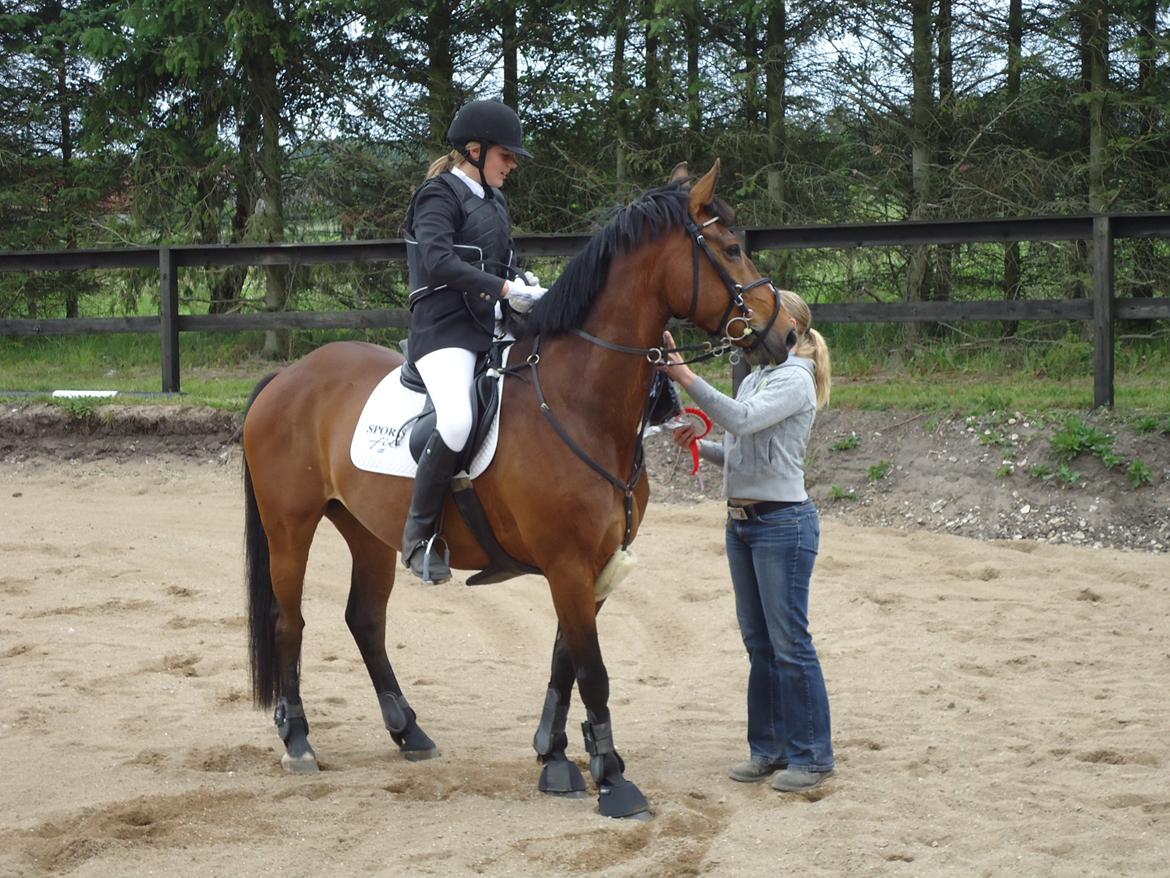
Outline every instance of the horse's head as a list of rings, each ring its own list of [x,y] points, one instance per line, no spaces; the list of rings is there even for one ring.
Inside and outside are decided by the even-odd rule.
[[[714,194],[720,167],[718,158],[711,169],[690,187],[686,234],[690,237],[692,254],[690,265],[691,286],[688,295],[680,291],[672,304],[675,316],[682,318],[744,350],[749,358],[758,362],[784,362],[797,340],[791,317],[784,311],[779,294],[769,278],[763,277],[745,253],[740,241],[731,229],[734,214],[730,207]],[[673,171],[671,182],[685,182],[689,179],[686,163],[681,163]]]

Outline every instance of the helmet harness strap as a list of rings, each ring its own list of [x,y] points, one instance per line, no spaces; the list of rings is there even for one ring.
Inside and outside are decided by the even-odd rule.
[[[492,188],[487,184],[485,174],[485,168],[488,150],[491,148],[492,144],[480,142],[480,157],[478,161],[473,157],[465,144],[456,147],[459,153],[471,164],[477,169],[480,181],[484,191],[484,198],[488,200],[492,199]]]

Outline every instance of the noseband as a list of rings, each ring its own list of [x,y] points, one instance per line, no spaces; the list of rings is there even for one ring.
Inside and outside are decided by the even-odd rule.
[[[688,321],[696,325],[700,291],[700,251],[705,255],[729,294],[729,303],[718,323],[722,328],[722,344],[727,347],[754,334],[757,338],[745,348],[749,354],[761,346],[774,359],[778,359],[766,340],[781,310],[780,296],[770,277],[761,277],[744,286],[735,281],[715,256],[703,233],[703,229],[719,221],[719,217],[714,217],[700,224],[688,212],[685,227],[692,240],[693,287]],[[744,298],[746,292],[765,284],[771,292],[774,300],[773,314],[762,332],[756,333],[750,325],[752,313]],[[731,316],[736,309],[740,311],[739,315]]]

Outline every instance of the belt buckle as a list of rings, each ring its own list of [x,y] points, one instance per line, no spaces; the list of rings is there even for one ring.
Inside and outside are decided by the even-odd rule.
[[[728,506],[728,517],[734,520],[743,521],[749,519],[749,513],[747,509],[743,507],[733,506]]]

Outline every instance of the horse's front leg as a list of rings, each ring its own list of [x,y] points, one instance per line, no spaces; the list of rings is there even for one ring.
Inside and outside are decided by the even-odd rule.
[[[588,577],[566,580],[549,576],[563,637],[573,664],[578,689],[587,712],[587,721],[582,724],[586,749],[590,756],[591,774],[598,788],[600,814],[610,817],[649,817],[649,804],[637,786],[624,777],[625,764],[615,747],[611,718],[608,706],[609,692],[608,674],[603,662],[597,636],[596,619],[598,604],[594,600],[593,583]]]
[[[543,766],[539,782],[539,791],[552,795],[577,798],[584,797],[586,788],[584,778],[576,764],[567,758],[566,751],[568,743],[566,727],[575,675],[573,663],[559,626],[553,649],[549,684],[539,724],[533,740],[538,760]]]

